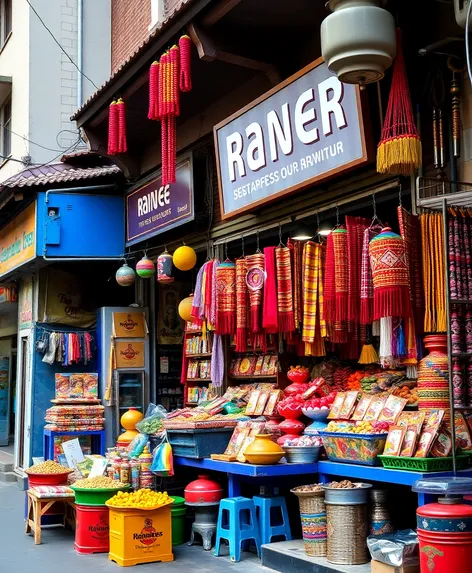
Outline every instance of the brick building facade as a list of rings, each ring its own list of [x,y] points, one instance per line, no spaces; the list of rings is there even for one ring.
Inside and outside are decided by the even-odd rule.
[[[111,65],[113,74],[120,66],[140,45],[149,35],[152,20],[151,15],[151,8],[152,0],[113,0],[112,5],[112,20]]]

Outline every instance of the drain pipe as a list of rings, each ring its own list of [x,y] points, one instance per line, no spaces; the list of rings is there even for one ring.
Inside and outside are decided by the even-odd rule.
[[[77,105],[78,109],[81,108],[83,101],[83,83],[82,79],[83,65],[83,4],[84,0],[77,0],[77,31],[78,38],[77,61],[78,72],[77,73]]]
[[[46,191],[45,196],[44,203],[49,204],[49,194],[54,193],[70,193],[88,191],[98,191],[108,189],[116,189],[116,184],[105,184],[103,185],[87,186],[56,189],[51,189]],[[124,256],[122,255],[111,257],[92,257],[88,258],[68,257],[63,258],[53,257],[46,257],[46,245],[44,248],[42,257],[44,261],[51,262],[63,262],[94,261],[114,261],[119,260]]]

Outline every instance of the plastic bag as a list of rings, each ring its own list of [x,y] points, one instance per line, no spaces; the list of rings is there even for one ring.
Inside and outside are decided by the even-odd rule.
[[[376,536],[368,536],[367,543],[372,559],[394,567],[406,566],[419,564],[418,539],[416,532],[412,530],[400,530],[394,533]]]
[[[140,456],[143,452],[145,448],[148,443],[149,439],[147,434],[139,433],[130,443],[127,448],[128,453],[131,458],[136,458]]]
[[[153,460],[151,468],[151,471],[157,475],[163,477],[169,477],[174,475],[173,461],[173,457],[171,445],[166,440],[158,446],[156,448],[153,453]]]
[[[160,405],[156,405],[151,403],[148,407],[145,416],[141,421],[136,424],[136,429],[140,432],[144,434],[152,435],[156,434],[160,432],[162,428],[162,422],[167,416],[167,411]]]

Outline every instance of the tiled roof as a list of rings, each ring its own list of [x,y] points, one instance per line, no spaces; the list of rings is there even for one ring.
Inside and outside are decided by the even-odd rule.
[[[182,0],[182,2],[169,12],[167,16],[163,21],[158,23],[156,27],[152,32],[121,65],[103,85],[94,93],[87,100],[74,114],[71,118],[71,121],[76,120],[86,109],[90,107],[97,98],[122,75],[134,62],[145,48],[160,34],[167,29],[177,16],[185,10],[194,0]]]
[[[109,176],[118,176],[122,171],[115,165],[109,165],[90,167],[79,167],[70,165],[66,163],[56,163],[37,167],[33,167],[26,169],[4,181],[0,185],[0,190],[4,188],[19,188],[37,186],[43,186],[62,183],[74,182]]]

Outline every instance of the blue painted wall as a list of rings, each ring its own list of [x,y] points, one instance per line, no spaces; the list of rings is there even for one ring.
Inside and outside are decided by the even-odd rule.
[[[55,374],[63,372],[73,373],[90,372],[97,372],[97,364],[96,351],[93,358],[86,366],[79,364],[65,367],[55,361],[52,365],[42,362],[43,355],[36,351],[36,342],[44,330],[54,332],[54,325],[48,324],[36,324],[34,328],[34,341],[32,375],[32,405],[31,428],[31,457],[38,457],[43,456],[43,431],[45,424],[44,417],[48,408],[52,406],[50,400],[55,398]],[[82,329],[69,328],[58,324],[57,331],[68,332],[78,332]],[[91,332],[92,328],[83,330]]]
[[[50,192],[46,203],[46,192],[39,192],[37,198],[37,256],[58,257],[118,257],[124,253],[125,213],[123,197],[93,194],[87,195],[78,193],[56,192]],[[48,215],[49,209],[56,209],[57,216],[51,219]]]

